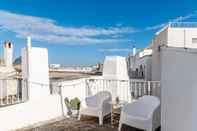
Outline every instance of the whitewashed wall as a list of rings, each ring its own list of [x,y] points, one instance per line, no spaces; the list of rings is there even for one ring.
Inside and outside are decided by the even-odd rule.
[[[159,47],[164,45],[170,47],[190,48],[197,48],[197,43],[192,43],[192,38],[197,38],[197,28],[177,28],[170,27],[166,28],[162,31],[158,33],[157,34],[153,40],[151,46],[152,50],[153,48],[152,61],[152,80],[155,81],[155,80],[157,81],[161,79],[161,65],[160,58]]]
[[[197,48],[197,44],[196,43],[192,43],[192,38],[197,38],[197,28],[168,28],[168,46],[177,47],[195,48]]]
[[[59,95],[50,95],[52,96],[43,97],[42,99],[32,100],[25,103],[15,105],[6,107],[0,108],[0,131],[9,131],[13,129],[16,129],[29,126],[33,124],[36,124],[40,122],[45,121],[59,117],[63,116],[62,115],[62,113],[61,100]]]
[[[152,74],[151,72],[152,76],[152,81],[160,81],[161,79],[161,70],[160,57],[159,46],[167,44],[168,34],[167,36],[168,30],[166,29],[164,30],[157,35],[155,37],[153,40],[151,45],[153,50],[152,55]]]
[[[22,76],[23,80],[27,80],[27,81],[22,81],[26,83],[28,80],[28,84],[29,85],[22,84],[26,87],[28,87],[28,97],[29,99],[33,99],[42,98],[43,96],[47,96],[50,94],[49,85],[49,78],[48,59],[48,51],[46,48],[28,47],[30,48],[26,48],[22,49]]]
[[[144,73],[143,71],[144,75],[144,80],[150,81],[152,76],[151,73],[152,73],[151,69],[152,71],[152,55],[149,55],[140,57],[139,54],[138,52],[135,56],[129,56],[128,59],[128,67],[129,73],[128,71],[130,78],[134,78],[137,77],[135,73],[134,73],[136,70],[137,69],[139,70],[141,65],[146,68],[143,69]]]
[[[103,77],[106,79],[122,80],[127,80],[129,79],[128,75],[127,64],[126,59],[125,57],[117,56],[106,56],[105,61],[104,59],[103,72]]]
[[[197,75],[197,50],[186,49],[168,48],[162,48],[161,53],[161,86],[162,92],[161,105],[162,121],[161,130],[164,131],[196,131],[197,129],[197,123],[196,125],[197,119]]]

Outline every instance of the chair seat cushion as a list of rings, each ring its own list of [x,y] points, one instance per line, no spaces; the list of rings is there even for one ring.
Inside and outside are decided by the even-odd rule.
[[[87,108],[82,108],[80,111],[81,114],[93,116],[98,116],[100,111],[100,109],[99,108],[89,107]]]

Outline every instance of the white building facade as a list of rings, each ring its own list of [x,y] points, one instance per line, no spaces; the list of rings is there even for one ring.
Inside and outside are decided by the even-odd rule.
[[[168,47],[187,48],[197,48],[197,26],[193,26],[189,24],[191,23],[171,23],[166,27],[161,30],[162,31],[157,32],[155,37],[152,41],[150,46],[153,50],[152,57],[152,80],[161,80],[161,71],[160,52],[160,47],[164,46]]]
[[[161,81],[161,86],[160,94],[161,100],[161,131],[196,131],[197,127],[195,123],[196,123],[197,119],[196,115],[197,115],[196,93],[197,79],[196,75],[197,73],[197,67],[196,63],[197,55],[197,23],[169,23],[169,24],[158,32],[157,32],[155,37],[152,41],[149,48],[152,51],[147,54],[142,51],[128,57],[128,66],[129,74],[130,78],[134,78],[137,76],[138,78],[151,80],[152,81]],[[142,71],[144,76],[142,78]]]
[[[151,69],[152,61],[152,49],[148,48],[147,48],[140,51],[135,54],[131,55],[128,56],[127,60],[128,70],[128,74],[131,80],[132,79],[136,79],[151,80],[151,71],[152,67]]]
[[[196,122],[197,107],[196,100],[196,86],[197,76],[196,78],[197,70],[196,60],[197,58],[197,25],[192,23],[170,23],[170,24],[157,33],[151,44],[151,48],[153,49],[152,58],[152,80],[157,81],[161,81],[161,131],[183,131],[187,130],[190,131],[194,131],[197,129]]]

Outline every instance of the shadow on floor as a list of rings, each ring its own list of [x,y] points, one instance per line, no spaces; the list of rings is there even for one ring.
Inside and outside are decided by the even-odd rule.
[[[120,130],[123,131],[145,131],[143,130],[137,129],[129,126],[123,125],[122,129]],[[158,130],[154,130],[156,131],[160,131],[160,128],[156,129]]]
[[[76,118],[72,118],[66,119],[68,118],[58,121],[52,122],[42,125],[29,128],[27,128],[19,131],[118,131],[117,129],[118,125],[115,126],[115,128],[112,128],[111,125],[111,119],[109,118],[104,119],[104,125],[100,126],[98,123],[98,118],[92,117],[82,117],[82,118],[79,122]],[[142,130],[136,129],[125,125],[124,124],[121,130],[122,131],[144,131]],[[161,130],[156,130],[159,131]]]

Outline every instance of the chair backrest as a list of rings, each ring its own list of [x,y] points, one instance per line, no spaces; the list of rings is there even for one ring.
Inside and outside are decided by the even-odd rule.
[[[102,92],[98,92],[95,96],[97,99],[98,104],[102,104],[104,100],[109,99],[111,100],[111,93],[107,91],[100,91]]]
[[[159,97],[158,99],[156,96],[144,96],[138,100],[142,101],[141,102],[141,104],[142,102],[145,107],[145,111],[148,116],[150,116],[155,110],[155,109],[159,107],[160,103]]]
[[[124,110],[127,112],[131,112],[135,114],[143,117],[147,117],[151,115],[152,115],[152,114],[155,110],[155,109],[159,107],[160,103],[160,102],[159,98],[158,98],[154,96],[144,96],[140,98],[136,101],[136,102],[128,104],[125,108]]]

